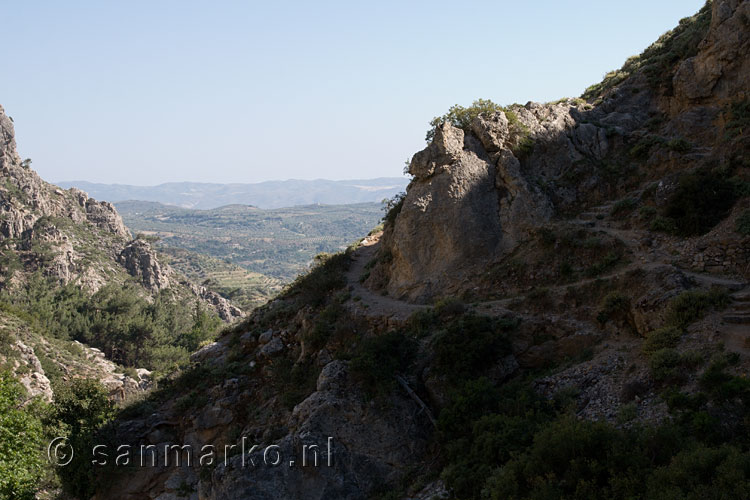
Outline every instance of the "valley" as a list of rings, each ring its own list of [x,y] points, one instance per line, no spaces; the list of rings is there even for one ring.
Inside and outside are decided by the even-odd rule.
[[[282,287],[308,268],[314,256],[320,253],[334,253],[342,250],[378,225],[383,215],[382,204],[374,203],[347,205],[312,205],[266,210],[244,205],[232,205],[209,210],[187,209],[150,202],[128,201],[115,204],[126,225],[134,234],[142,234],[153,240],[156,247],[166,255],[173,266],[188,277],[232,300],[246,310],[261,304],[280,291]]]

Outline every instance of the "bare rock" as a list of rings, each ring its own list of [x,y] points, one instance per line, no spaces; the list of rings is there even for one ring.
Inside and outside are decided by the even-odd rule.
[[[156,253],[148,242],[140,239],[137,239],[130,242],[120,254],[119,259],[120,262],[130,275],[139,279],[145,288],[153,292],[157,292],[170,286],[171,269],[167,267],[163,267],[159,262]]]

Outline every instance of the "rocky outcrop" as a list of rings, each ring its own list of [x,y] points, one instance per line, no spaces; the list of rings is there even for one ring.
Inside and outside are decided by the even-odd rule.
[[[72,341],[73,346],[82,353],[82,356],[85,360],[85,367],[82,373],[74,373],[72,377],[91,377],[99,381],[109,392],[110,399],[117,402],[123,402],[136,396],[152,387],[152,379],[151,372],[145,369],[135,369],[131,375],[126,374],[114,363],[106,359],[105,354],[98,349],[89,347],[76,341]]]
[[[225,365],[228,358],[243,352],[243,363],[258,375],[249,378],[244,372],[200,390],[210,400],[187,412],[168,406],[142,419],[126,422],[116,430],[117,438],[136,447],[157,445],[160,463],[164,461],[163,446],[176,443],[185,444],[195,451],[206,445],[236,447],[229,457],[220,452],[215,467],[200,469],[193,467],[139,467],[130,477],[118,476],[110,483],[102,483],[97,498],[137,499],[145,496],[167,499],[183,495],[210,500],[286,498],[322,499],[327,498],[360,499],[381,485],[393,482],[418,461],[428,449],[431,424],[411,399],[400,393],[388,398],[387,404],[373,404],[364,396],[362,388],[350,374],[347,361],[328,361],[320,370],[311,392],[290,411],[279,408],[276,397],[259,405],[263,385],[277,383],[272,374],[275,364],[298,354],[298,346],[291,331],[268,330],[262,333],[250,331],[221,339],[195,354],[193,361],[210,370]],[[273,417],[277,431],[270,432],[247,413],[247,408],[256,408],[258,413]],[[279,346],[282,351],[269,355],[269,346]],[[236,429],[231,435],[226,434],[229,428]]]
[[[170,286],[170,279],[172,275],[171,268],[161,265],[157,257],[156,253],[148,242],[140,239],[137,239],[130,242],[122,251],[118,256],[118,260],[130,275],[138,279],[146,289],[152,292],[157,292]]]
[[[442,279],[448,272],[454,277],[473,262],[486,259],[496,253],[502,245],[502,228],[497,214],[499,200],[495,186],[496,170],[479,140],[446,123],[438,129],[430,146],[414,156],[409,171],[414,176],[389,242],[389,249],[393,257],[389,293],[399,296],[406,295],[415,301],[440,291]]]
[[[747,97],[747,83],[750,79],[750,60],[747,56],[750,51],[750,3],[742,0],[713,1],[710,26],[707,36],[700,44],[698,55],[682,61],[673,79],[674,99],[678,108],[708,103],[717,105]]]
[[[12,371],[16,373],[19,381],[26,388],[28,398],[33,398],[38,397],[47,402],[51,402],[53,397],[53,393],[50,381],[47,377],[41,364],[33,349],[17,339],[13,348],[18,353],[18,357],[15,361]]]
[[[239,318],[244,317],[244,312],[233,304],[228,300],[217,293],[210,290],[202,286],[197,285],[183,280],[182,284],[190,289],[194,295],[210,306],[219,316],[223,321],[231,322]]]

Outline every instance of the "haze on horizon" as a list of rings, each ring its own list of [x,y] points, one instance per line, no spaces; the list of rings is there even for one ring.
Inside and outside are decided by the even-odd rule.
[[[400,176],[406,159],[423,147],[428,121],[457,103],[467,105],[480,96],[501,103],[553,100],[565,96],[576,96],[611,70],[703,6],[703,0],[630,1],[607,4],[586,0],[571,6],[549,0],[538,2],[392,2],[357,4],[350,2],[190,2],[138,0],[126,3],[82,1],[62,2],[14,2],[4,5],[4,77],[0,82],[0,103],[15,121],[19,154],[33,159],[33,168],[49,181],[77,180],[150,186],[173,181],[252,183],[280,179],[359,179]]]

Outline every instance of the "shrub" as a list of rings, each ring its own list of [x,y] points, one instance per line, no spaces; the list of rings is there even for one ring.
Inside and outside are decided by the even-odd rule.
[[[467,314],[451,322],[434,338],[435,367],[454,381],[465,379],[479,375],[503,355],[510,352],[509,343],[504,333],[514,327],[516,323],[471,314]]]
[[[656,135],[647,135],[639,140],[629,151],[629,155],[635,159],[644,160],[647,158],[650,152],[653,147],[665,144],[666,140],[661,137]]]
[[[562,417],[536,433],[532,446],[492,475],[484,491],[484,498],[494,499],[519,498],[617,498],[616,489],[627,487],[632,491],[637,483],[632,468],[640,464],[626,433],[604,423],[580,421],[572,417]]]
[[[34,500],[37,485],[42,475],[42,464],[41,453],[43,433],[40,421],[21,406],[23,393],[23,388],[9,372],[0,373],[0,498],[11,500]]]
[[[675,327],[666,327],[652,331],[648,334],[643,344],[642,348],[645,353],[649,354],[662,349],[675,347],[679,341],[682,335],[682,330]]]
[[[746,100],[734,102],[730,108],[730,117],[725,128],[726,137],[731,140],[743,137],[746,132],[750,129],[750,99],[744,99]]]
[[[690,236],[704,234],[711,229],[727,215],[738,197],[737,187],[730,179],[727,172],[720,170],[712,170],[703,169],[692,173],[687,173],[680,176],[676,190],[667,201],[664,215],[674,221],[676,233],[683,236]]]
[[[668,324],[679,328],[683,328],[705,316],[706,313],[713,309],[721,309],[727,306],[730,300],[727,292],[722,289],[715,288],[708,291],[700,290],[692,290],[684,292],[672,299],[669,303],[666,317]]]
[[[746,236],[750,236],[750,210],[745,210],[737,217],[736,223],[735,230],[742,235]]]
[[[453,297],[440,298],[435,304],[434,311],[438,316],[457,316],[462,314],[466,311],[466,307],[462,301]]]
[[[597,321],[602,324],[603,324],[612,319],[629,315],[630,307],[630,298],[627,296],[619,292],[611,292],[605,296],[600,305],[597,315]]]
[[[287,358],[282,357],[275,360],[272,367],[274,384],[280,396],[282,404],[288,409],[291,409],[315,391],[317,379],[321,368],[317,366],[313,358],[308,358],[295,364]]]
[[[448,463],[443,472],[442,477],[454,491],[456,498],[478,499],[483,485],[496,466],[503,463],[532,444],[535,433],[554,415],[551,403],[537,394],[529,385],[521,382],[511,382],[497,388],[486,377],[474,380],[465,382],[454,392],[450,404],[440,412],[438,423],[439,437],[445,449]]]
[[[665,466],[654,471],[647,483],[648,491],[648,498],[690,498],[699,499],[748,498],[750,494],[750,455],[733,446],[726,445],[714,448],[704,445],[700,445],[680,452]]]
[[[430,335],[441,323],[438,314],[432,309],[421,309],[414,312],[409,318],[406,326],[408,331],[417,338],[421,338]]]
[[[394,387],[396,375],[406,370],[412,362],[416,354],[417,346],[415,341],[400,332],[389,332],[379,336],[363,339],[356,349],[350,363],[351,372],[363,385],[367,393],[370,397],[384,396]]]
[[[693,144],[683,138],[675,138],[666,142],[666,146],[671,150],[677,152],[684,153],[689,151],[693,148]]]
[[[649,219],[653,217],[657,214],[657,211],[655,207],[651,206],[644,206],[639,209],[639,214],[640,218],[645,220]]]
[[[312,329],[305,336],[305,340],[313,349],[317,350],[325,346],[331,336],[337,328],[339,320],[344,314],[344,309],[339,302],[333,302],[321,311],[316,318]]]
[[[652,352],[649,362],[649,365],[652,375],[655,380],[659,381],[674,377],[676,374],[676,369],[679,365],[680,361],[679,353],[673,349],[665,348]]]
[[[609,214],[614,217],[620,217],[627,214],[631,212],[636,208],[638,204],[638,200],[634,198],[627,198],[620,200],[614,204]]]
[[[97,433],[114,415],[114,405],[108,398],[107,391],[99,382],[89,379],[77,379],[57,391],[47,424],[50,428],[55,429],[58,435],[66,437],[74,452],[72,460],[68,465],[57,468],[58,476],[65,492],[77,498],[91,498],[95,489],[95,475],[90,459],[90,453],[97,441]]]
[[[350,255],[347,251],[331,255],[327,254],[320,254],[315,257],[314,265],[310,271],[297,277],[294,282],[283,291],[280,297],[299,297],[299,302],[314,307],[318,307],[324,304],[330,292],[345,286],[346,282],[345,273],[351,263]]]
[[[653,218],[652,222],[650,224],[649,229],[656,232],[675,233],[677,230],[677,226],[674,220],[670,218],[661,216],[660,215]]]
[[[430,128],[426,135],[426,142],[432,141],[437,127],[443,123],[447,122],[454,126],[468,131],[473,120],[481,114],[490,115],[497,111],[503,110],[503,107],[489,100],[481,99],[473,101],[472,105],[467,108],[457,104],[451,107],[446,114],[433,118],[430,122]]]
[[[385,213],[383,220],[384,225],[393,226],[398,215],[402,210],[406,194],[407,193],[398,193],[391,198],[383,200],[383,209]]]
[[[594,277],[598,276],[611,269],[615,267],[622,257],[616,252],[612,251],[606,254],[601,261],[598,262],[587,268],[586,273],[589,277]]]
[[[510,109],[503,109],[504,113],[508,121],[510,134],[513,145],[512,150],[515,156],[521,158],[530,154],[534,146],[534,142],[530,135],[530,129],[522,122],[521,122],[516,113]]]

